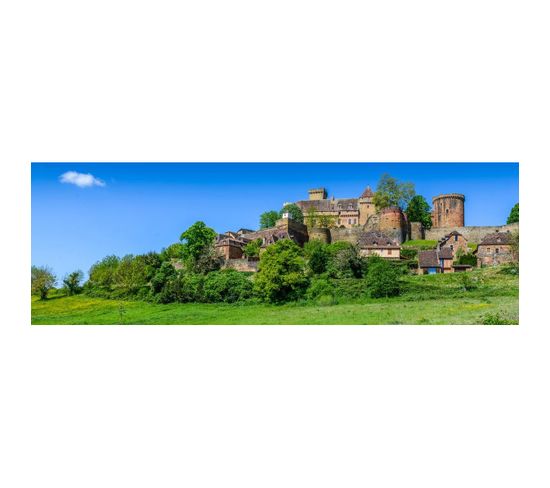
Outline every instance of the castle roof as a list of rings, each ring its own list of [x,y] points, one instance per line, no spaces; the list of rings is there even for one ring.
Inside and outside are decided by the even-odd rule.
[[[358,211],[358,198],[352,198],[350,199],[334,199],[312,200],[302,200],[295,203],[300,207],[302,211],[306,211],[311,208],[312,208],[319,212],[334,212],[350,210]]]
[[[361,248],[371,247],[382,248],[400,248],[396,241],[390,238],[384,234],[380,232],[373,232],[368,232],[362,233],[359,237],[358,243]]]
[[[374,194],[371,189],[370,186],[367,186],[367,187],[363,192],[360,197],[361,198],[368,198],[373,196]]]
[[[449,247],[444,247],[439,250],[439,258],[442,259],[453,259],[453,250]]]
[[[490,234],[486,235],[481,242],[480,245],[495,245],[499,244],[510,245],[512,242],[512,234],[508,231],[506,232],[497,232]]]

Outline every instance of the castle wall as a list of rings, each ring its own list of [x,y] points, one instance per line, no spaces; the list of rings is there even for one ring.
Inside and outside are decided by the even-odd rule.
[[[334,228],[330,229],[331,242],[337,242],[342,241],[349,242],[353,244],[358,244],[360,234],[364,231],[361,227],[354,227],[352,228]]]
[[[403,212],[397,207],[388,207],[380,212],[378,228],[379,231],[385,234],[389,237],[395,240],[400,244],[406,240],[408,233],[408,227]]]
[[[331,234],[330,229],[326,228],[321,228],[315,227],[308,230],[309,240],[318,240],[324,243],[329,244],[331,243]]]
[[[249,260],[245,258],[241,259],[228,259],[223,263],[222,269],[233,269],[237,271],[244,272],[258,272],[258,266],[259,260]]]
[[[423,240],[424,238],[424,229],[421,222],[412,222],[408,225],[410,225],[409,236],[411,240]]]
[[[511,232],[517,232],[519,229],[519,224],[512,224],[500,226],[477,226],[455,227],[447,227],[433,228],[425,231],[425,240],[438,240],[455,230],[464,236],[469,242],[478,243],[488,234],[496,232],[505,232],[509,230]]]

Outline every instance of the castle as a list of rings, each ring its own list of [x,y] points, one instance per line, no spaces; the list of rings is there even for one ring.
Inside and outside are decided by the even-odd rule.
[[[229,231],[218,236],[216,247],[227,262],[242,260],[244,246],[253,240],[262,239],[262,247],[266,247],[280,239],[289,238],[302,245],[311,239],[316,239],[326,243],[346,241],[358,246],[361,254],[365,256],[376,254],[391,259],[400,259],[400,245],[407,240],[427,240],[442,241],[455,232],[468,241],[478,244],[487,236],[494,233],[514,231],[518,230],[518,224],[498,226],[465,226],[464,194],[455,193],[436,195],[432,200],[432,229],[425,229],[420,222],[411,222],[401,208],[392,206],[377,210],[373,202],[374,192],[368,186],[358,198],[341,198],[329,197],[325,188],[317,188],[309,190],[308,199],[295,202],[304,215],[307,224],[308,216],[316,215],[307,225],[292,220],[287,213],[272,228],[255,231],[244,229],[234,232]],[[255,267],[254,261],[249,260],[245,267],[253,271]]]

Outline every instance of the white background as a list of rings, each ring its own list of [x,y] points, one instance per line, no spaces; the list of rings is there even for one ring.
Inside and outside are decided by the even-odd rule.
[[[549,487],[550,477],[548,286],[546,282],[548,232],[539,226],[547,220],[549,135],[548,2],[470,1],[318,1],[85,2],[2,2],[0,14],[0,70],[2,258],[0,348],[0,484],[4,487],[439,487]],[[30,161],[520,161],[522,217],[521,326],[511,327],[30,327],[29,299],[30,235]]]

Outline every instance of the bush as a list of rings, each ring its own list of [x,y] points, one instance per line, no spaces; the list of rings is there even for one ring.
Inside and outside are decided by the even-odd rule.
[[[371,297],[376,298],[396,296],[400,294],[400,277],[401,273],[398,268],[382,258],[377,256],[373,256],[368,259],[368,265],[367,282]]]
[[[519,273],[519,264],[517,263],[509,263],[504,265],[503,265],[499,272],[499,273],[507,275],[518,275]]]
[[[120,262],[120,259],[116,256],[112,255],[104,258],[92,266],[89,271],[89,287],[93,289],[105,289],[109,290],[114,283],[114,277]]]
[[[204,301],[209,302],[224,302],[231,303],[248,299],[252,296],[252,290],[253,286],[251,280],[244,274],[232,269],[213,272],[206,276],[203,289],[204,297]]]
[[[358,248],[350,243],[344,242],[337,242],[326,247],[330,258],[327,266],[327,270],[330,276],[334,278],[361,278],[365,270],[365,261],[360,257]]]
[[[413,248],[403,248],[401,251],[401,257],[408,260],[412,260],[416,259],[418,254],[418,250]]]
[[[335,296],[335,288],[334,284],[325,277],[319,277],[313,279],[310,284],[307,290],[306,295],[307,300],[315,300],[322,296]]]
[[[468,253],[464,254],[462,254],[458,259],[456,264],[465,265],[477,266],[477,258],[474,254]]]
[[[308,242],[304,246],[304,254],[307,260],[308,269],[310,273],[318,275],[323,273],[327,270],[327,266],[329,261],[329,253],[327,249],[328,246],[319,240],[313,240]]]
[[[352,299],[358,299],[366,297],[368,293],[367,283],[365,279],[348,278],[346,279],[332,279],[331,281],[335,288],[335,293],[338,300],[346,301]]]
[[[460,284],[461,284],[464,291],[470,291],[474,290],[478,288],[478,284],[477,279],[476,279],[472,277],[467,273],[461,273],[460,276]]]
[[[483,325],[514,325],[518,324],[518,318],[509,318],[502,315],[498,313],[492,314],[486,314],[480,318]]]
[[[295,243],[288,239],[282,239],[267,248],[260,258],[259,269],[254,281],[254,292],[263,301],[274,303],[296,300],[303,296],[307,287],[308,281],[305,275],[305,264],[301,248]]]

